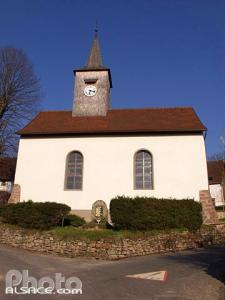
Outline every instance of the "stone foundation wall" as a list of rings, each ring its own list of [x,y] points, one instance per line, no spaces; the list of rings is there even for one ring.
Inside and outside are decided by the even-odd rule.
[[[60,255],[70,257],[91,257],[97,259],[113,260],[127,257],[138,256],[160,253],[170,252],[191,249],[213,245],[225,245],[225,229],[223,226],[219,231],[215,228],[210,230],[206,230],[196,233],[179,233],[163,234],[146,238],[132,239],[101,239],[97,241],[87,240],[61,240],[48,233],[42,233],[19,229],[14,229],[4,224],[0,224],[0,243],[7,244],[16,247],[43,253]]]
[[[8,203],[16,203],[20,202],[20,197],[21,189],[19,184],[14,184],[11,195],[8,201]]]
[[[202,206],[202,210],[203,222],[205,224],[215,224],[219,222],[218,219],[216,211],[214,205],[213,200],[211,197],[209,190],[203,190],[199,192],[200,196],[200,202]]]

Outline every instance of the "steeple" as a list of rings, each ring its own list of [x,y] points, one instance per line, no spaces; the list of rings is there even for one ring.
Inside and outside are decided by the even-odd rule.
[[[91,48],[89,54],[85,68],[88,69],[99,69],[104,68],[102,58],[99,41],[98,35],[98,31],[99,30],[95,29],[95,33]]]
[[[112,82],[110,69],[104,66],[103,63],[100,48],[98,36],[98,31],[96,27],[94,37],[87,61],[85,67],[78,69],[74,70],[75,80],[75,85],[72,116],[76,117],[81,116],[106,116],[108,111],[110,108],[110,90],[112,87]]]

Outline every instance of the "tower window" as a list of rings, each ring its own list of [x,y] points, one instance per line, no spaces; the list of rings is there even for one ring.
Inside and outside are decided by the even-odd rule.
[[[83,175],[83,156],[81,153],[77,151],[72,151],[74,152],[69,153],[67,157],[66,166],[66,172],[65,189],[70,190],[80,190],[82,189]]]
[[[134,188],[137,189],[153,189],[153,185],[152,156],[150,152],[145,150],[141,150],[137,152],[136,153],[134,159]]]
[[[95,84],[96,83],[98,79],[96,78],[88,78],[84,79],[85,83],[88,84]]]

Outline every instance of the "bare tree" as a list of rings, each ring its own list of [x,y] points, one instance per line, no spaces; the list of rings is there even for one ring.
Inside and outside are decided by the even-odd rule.
[[[223,160],[225,163],[225,134],[220,137],[220,141],[222,146],[222,151],[213,155],[209,157],[209,160]]]
[[[10,47],[0,48],[0,155],[10,154],[15,156],[17,149],[17,143],[18,139],[15,132],[24,126],[26,122],[32,119],[37,112],[38,104],[40,97],[40,88],[39,81],[35,75],[31,64],[23,50]]]
[[[223,134],[220,138],[222,144],[224,148],[224,152],[225,150],[225,132],[224,135]]]
[[[214,160],[218,160],[216,161],[221,160],[225,161],[225,152],[219,152],[221,153],[217,153],[212,155],[208,157],[208,160],[211,160],[209,161]]]

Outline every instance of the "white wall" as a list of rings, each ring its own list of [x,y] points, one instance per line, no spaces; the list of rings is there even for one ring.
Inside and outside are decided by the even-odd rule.
[[[221,184],[214,184],[209,186],[211,197],[215,199],[215,206],[225,205],[223,204],[225,204],[223,192],[223,188]]]
[[[31,199],[34,201],[53,201],[66,203],[73,209],[90,209],[94,201],[99,200],[104,200],[108,206],[110,199],[118,195],[126,195],[133,196],[140,195],[160,197],[165,197],[184,198],[189,197],[199,200],[199,190],[208,189],[208,184],[204,138],[200,135],[187,136],[153,136],[145,137],[141,136],[127,137],[95,137],[63,138],[21,139],[20,141],[15,182],[21,185],[21,201]],[[134,153],[140,149],[147,149],[153,154],[154,190],[134,190],[133,185],[133,163]],[[65,163],[67,154],[74,150],[78,150],[84,155],[84,164],[83,191],[64,191],[65,169]]]

